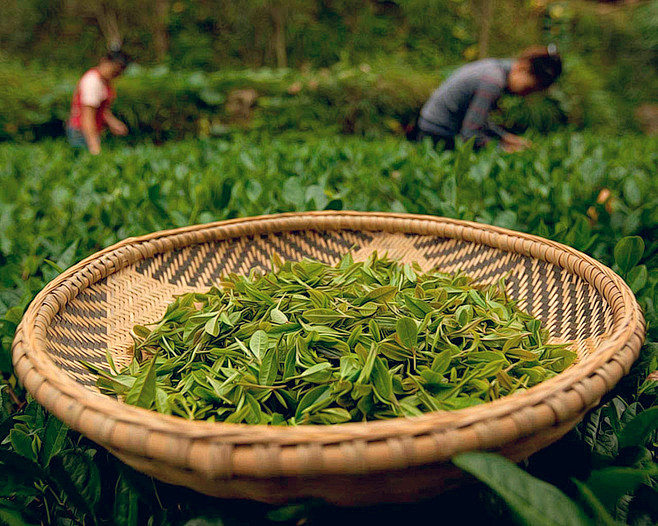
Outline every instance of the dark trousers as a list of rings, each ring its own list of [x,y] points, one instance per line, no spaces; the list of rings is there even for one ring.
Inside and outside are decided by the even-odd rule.
[[[443,149],[448,150],[454,150],[455,146],[455,137],[453,136],[437,134],[420,128],[421,123],[425,128],[429,124],[431,128],[431,123],[428,123],[418,114],[416,121],[407,133],[407,137],[409,140],[421,142],[426,137],[431,137],[435,147],[441,143]]]
[[[71,146],[75,148],[87,148],[86,140],[84,136],[80,130],[67,126],[66,131],[68,141]]]
[[[416,134],[416,140],[420,142],[424,140],[425,137],[430,137],[433,142],[435,147],[440,144],[443,150],[454,150],[455,146],[455,140],[454,136],[444,136],[424,131],[419,129]]]

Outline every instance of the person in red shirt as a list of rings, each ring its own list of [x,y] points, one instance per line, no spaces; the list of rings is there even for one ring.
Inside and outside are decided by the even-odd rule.
[[[102,58],[97,66],[87,71],[80,79],[74,92],[71,108],[70,117],[67,123],[67,136],[71,145],[75,147],[85,147],[94,155],[99,154],[101,150],[100,139],[101,133],[106,126],[115,135],[125,135],[129,132],[127,126],[112,114],[110,107],[116,97],[116,93],[112,85],[112,81],[124,72],[130,57],[121,51],[111,51]]]

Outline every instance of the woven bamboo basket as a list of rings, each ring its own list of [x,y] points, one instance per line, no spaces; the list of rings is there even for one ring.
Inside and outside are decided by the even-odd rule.
[[[449,461],[454,454],[470,450],[496,451],[517,462],[562,437],[627,373],[638,355],[646,331],[642,314],[630,289],[612,270],[576,250],[542,238],[485,225],[430,216],[349,212],[313,212],[255,217],[189,227],[127,239],[80,262],[49,283],[28,308],[17,331],[13,347],[13,362],[19,379],[40,404],[70,426],[100,444],[132,467],[166,482],[185,486],[209,495],[280,503],[302,497],[318,497],[341,506],[410,501],[434,495],[463,482],[463,476]],[[462,270],[483,284],[506,276],[507,291],[519,306],[542,320],[554,341],[569,342],[578,355],[576,363],[557,376],[523,392],[485,404],[456,411],[433,412],[418,417],[325,426],[276,427],[190,421],[129,406],[96,390],[92,374],[81,364],[82,360],[105,366],[108,350],[118,365],[129,362],[132,350],[130,328],[158,320],[175,294],[206,290],[226,272],[245,273],[255,267],[268,268],[272,252],[289,261],[308,257],[334,264],[350,249],[356,261],[374,252],[448,272]]]

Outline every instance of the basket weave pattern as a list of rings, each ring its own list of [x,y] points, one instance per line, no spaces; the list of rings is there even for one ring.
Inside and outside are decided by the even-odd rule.
[[[446,461],[457,452],[475,449],[496,450],[518,461],[556,440],[574,426],[629,369],[639,352],[644,336],[644,319],[630,290],[614,272],[585,255],[555,242],[490,226],[427,216],[346,212],[322,212],[259,217],[191,227],[129,239],[92,256],[62,274],[39,294],[25,314],[14,340],[13,359],[19,378],[40,403],[72,427],[104,446],[132,466],[168,482],[183,485],[211,495],[281,502],[291,498],[313,496],[344,504],[414,500],[460,483],[461,475]],[[358,261],[375,251],[406,262],[418,262],[424,270],[462,271],[484,284],[505,278],[508,293],[521,307],[543,321],[554,341],[569,342],[578,354],[578,362],[558,376],[524,392],[482,405],[451,412],[434,412],[418,417],[376,422],[289,428],[189,421],[129,406],[97,392],[93,375],[79,363],[83,360],[106,366],[108,351],[120,367],[131,359],[131,327],[159,320],[175,294],[206,290],[227,272],[246,273],[255,268],[268,269],[273,252],[290,261],[307,257],[334,264],[349,250]]]

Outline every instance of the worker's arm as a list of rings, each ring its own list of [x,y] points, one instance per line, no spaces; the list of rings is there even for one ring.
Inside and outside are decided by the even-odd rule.
[[[97,108],[83,105],[81,113],[81,131],[85,139],[89,152],[94,155],[99,154],[101,150],[100,143],[100,137],[96,123],[96,114]]]
[[[533,144],[528,140],[508,132],[502,128],[490,122],[489,115],[503,91],[503,85],[496,78],[484,77],[470,104],[464,119],[460,135],[466,140],[474,136],[476,146],[481,147],[487,144],[493,136],[500,139],[500,147],[505,151],[511,153],[529,148]]]
[[[495,106],[496,102],[502,93],[504,86],[504,80],[487,76],[484,76],[481,81],[471,100],[463,121],[460,134],[465,141],[475,136],[475,146],[481,147],[487,144],[491,139],[488,134],[489,120],[489,114]]]
[[[108,107],[104,112],[104,118],[111,132],[115,135],[120,135],[122,136],[128,134],[128,129],[126,125],[112,114]]]

